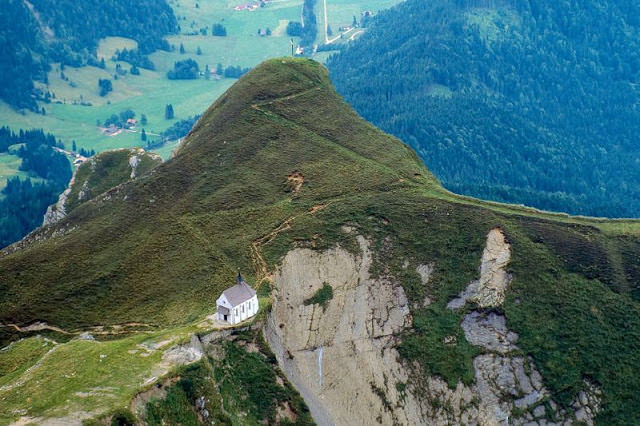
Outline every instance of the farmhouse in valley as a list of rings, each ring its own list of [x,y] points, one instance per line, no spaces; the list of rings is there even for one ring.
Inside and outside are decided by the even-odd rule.
[[[258,301],[255,289],[253,289],[244,281],[239,273],[237,279],[237,284],[223,291],[222,295],[216,300],[217,308],[217,318],[222,321],[232,324],[236,324],[249,318],[257,314],[258,310]]]

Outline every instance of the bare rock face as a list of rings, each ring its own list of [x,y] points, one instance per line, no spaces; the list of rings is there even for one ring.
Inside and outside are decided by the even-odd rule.
[[[401,333],[411,327],[412,320],[407,299],[401,286],[391,278],[372,278],[368,272],[372,262],[368,241],[359,235],[360,254],[356,255],[338,247],[322,252],[302,248],[289,251],[275,275],[274,301],[264,331],[282,369],[306,401],[316,422],[321,425],[370,425],[374,424],[433,425],[463,424],[488,426],[511,425],[572,425],[576,419],[591,425],[600,405],[601,392],[595,385],[587,384],[569,410],[562,409],[551,397],[532,359],[521,354],[517,345],[518,335],[508,329],[506,318],[498,313],[474,310],[467,314],[461,324],[467,340],[484,352],[474,359],[475,385],[466,386],[459,382],[453,390],[442,378],[425,375],[419,364],[409,365],[400,360],[396,347]],[[478,307],[500,307],[511,278],[505,269],[511,258],[510,247],[500,229],[489,231],[480,269],[480,279],[473,281],[449,307],[456,310],[469,302]],[[435,266],[420,264],[416,270],[426,285]],[[317,291],[329,284],[334,294],[329,300],[318,301]],[[453,335],[449,344],[457,344]]]
[[[67,213],[65,207],[67,200],[67,198],[71,192],[71,187],[73,184],[77,169],[75,169],[73,175],[67,188],[60,194],[56,203],[48,206],[47,210],[44,216],[43,222],[43,226],[55,223],[61,220],[65,217]]]
[[[483,349],[485,353],[474,358],[474,367],[476,382],[474,391],[479,398],[482,417],[480,424],[495,425],[509,424],[520,425],[555,425],[572,424],[574,418],[591,426],[600,404],[600,391],[594,385],[586,386],[587,391],[581,391],[572,405],[574,414],[558,408],[558,404],[550,398],[550,394],[543,384],[541,375],[536,369],[533,359],[514,354],[518,349],[516,343],[519,336],[508,329],[505,316],[493,312],[485,313],[475,309],[465,316],[461,324],[468,342]],[[459,309],[469,302],[474,303],[479,308],[497,308],[503,304],[505,292],[511,280],[506,268],[511,258],[510,246],[501,230],[495,227],[489,232],[481,263],[480,278],[471,282],[459,296],[448,304],[449,309]],[[515,409],[520,416],[514,417]]]
[[[338,247],[321,253],[306,249],[297,249],[288,253],[275,277],[277,287],[271,313],[265,331],[265,335],[282,368],[306,400],[315,419],[320,424],[419,424],[421,419],[420,405],[413,395],[403,390],[408,380],[406,369],[398,362],[396,335],[411,325],[407,299],[401,286],[387,279],[372,279],[369,274],[371,259],[368,243],[363,237],[358,237],[362,254],[358,257]],[[333,288],[333,296],[324,307],[318,304],[304,304],[326,283]]]
[[[501,305],[504,301],[506,289],[511,280],[511,276],[507,273],[506,268],[511,258],[511,246],[506,241],[505,236],[499,228],[493,228],[488,234],[485,248],[483,252],[478,290],[473,299],[480,307],[496,307]]]
[[[204,351],[202,344],[198,337],[194,333],[191,337],[190,343],[186,345],[181,345],[175,346],[163,353],[163,362],[169,363],[176,366],[184,365],[195,362],[201,359]]]
[[[137,166],[138,166],[140,160],[138,156],[136,155],[132,155],[129,159],[129,165],[131,169],[130,178],[131,179],[135,179],[136,177]]]
[[[60,194],[58,200],[55,204],[49,205],[45,213],[43,221],[43,226],[58,222],[66,216],[66,212],[64,206],[66,202],[66,199],[71,190],[69,187],[64,192]]]
[[[467,288],[455,299],[448,303],[448,307],[452,309],[457,309],[463,306],[468,301],[474,302],[480,307],[484,308],[501,306],[504,301],[506,290],[511,280],[510,274],[505,270],[511,258],[511,246],[506,240],[503,232],[498,228],[493,228],[488,234],[485,248],[482,257],[480,271],[480,278],[471,282]]]
[[[504,354],[518,349],[515,343],[518,337],[517,334],[512,332],[507,329],[505,317],[492,312],[484,315],[476,311],[473,311],[465,317],[461,325],[465,333],[465,337],[468,342],[474,345],[483,347],[486,349]]]
[[[511,357],[494,354],[479,355],[474,360],[474,366],[477,390],[482,406],[486,407],[489,412],[487,417],[491,424],[504,424],[511,415],[514,407],[524,410],[532,411],[539,406],[543,399],[549,394],[542,386],[537,389],[533,386],[534,382],[540,385],[538,372],[529,365],[530,360],[526,360],[520,356]],[[530,419],[522,418],[514,418],[510,424],[520,424]],[[531,374],[526,373],[528,368],[532,369]]]

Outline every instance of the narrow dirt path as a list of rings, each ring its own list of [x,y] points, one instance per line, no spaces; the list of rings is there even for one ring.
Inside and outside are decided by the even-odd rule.
[[[271,104],[278,101],[283,101],[293,99],[297,97],[302,96],[308,93],[321,90],[323,87],[313,87],[308,89],[304,90],[285,96],[265,101],[252,104],[251,107],[254,109],[259,110],[263,112],[269,112],[272,114],[270,111],[265,111],[259,107]]]
[[[156,327],[152,324],[142,323],[137,322],[92,326],[88,326],[78,329],[72,331],[68,331],[53,325],[50,325],[44,322],[35,322],[26,326],[22,326],[15,324],[0,324],[0,328],[12,328],[20,333],[25,333],[37,331],[47,330],[70,336],[77,336],[87,332],[93,335],[116,335],[141,332],[146,330],[133,330],[130,328],[151,328]]]
[[[44,322],[36,322],[28,326],[19,326],[16,324],[6,324],[0,325],[0,327],[13,328],[17,331],[22,333],[27,332],[34,331],[49,330],[57,332],[68,335],[75,334],[62,329],[55,326],[51,326]]]
[[[275,239],[280,232],[287,230],[291,228],[291,224],[297,217],[305,215],[312,215],[328,206],[330,203],[315,205],[305,212],[289,217],[278,226],[268,233],[255,239],[251,244],[251,253],[252,259],[256,272],[256,282],[258,286],[266,279],[271,285],[273,282],[273,273],[269,271],[268,265],[261,252],[262,246],[269,243]]]
[[[268,271],[268,266],[261,252],[262,245],[266,244],[273,240],[282,231],[290,229],[290,224],[298,216],[291,216],[274,229],[269,233],[255,239],[251,244],[251,253],[254,266],[256,270],[256,282],[260,285],[265,278],[269,283],[273,283],[273,274]]]

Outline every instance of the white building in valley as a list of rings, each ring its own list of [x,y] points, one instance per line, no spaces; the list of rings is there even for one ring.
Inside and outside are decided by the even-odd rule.
[[[217,318],[222,321],[232,324],[236,324],[249,318],[257,314],[258,310],[258,300],[256,291],[247,284],[238,273],[237,284],[223,291],[222,295],[216,300],[217,308]]]

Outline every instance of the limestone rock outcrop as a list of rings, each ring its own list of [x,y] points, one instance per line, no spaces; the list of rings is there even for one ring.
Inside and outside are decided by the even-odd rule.
[[[574,420],[579,420],[591,426],[600,403],[598,387],[585,385],[587,390],[580,393],[572,405],[574,413],[559,408],[557,403],[551,399],[549,391],[544,387],[542,377],[536,368],[533,359],[516,354],[518,335],[508,329],[505,316],[494,312],[482,312],[482,308],[497,308],[502,306],[507,288],[512,278],[506,269],[511,259],[511,249],[502,231],[495,227],[489,232],[480,267],[480,278],[471,282],[459,297],[449,302],[448,307],[455,310],[470,302],[477,308],[466,315],[461,324],[468,342],[483,349],[485,353],[476,357],[473,362],[476,382],[474,388],[480,400],[480,405],[484,420],[479,424],[496,425],[508,424],[519,425],[559,425],[572,424]]]
[[[489,231],[481,262],[479,279],[471,282],[465,291],[460,294],[459,297],[449,302],[448,307],[454,309],[460,308],[468,301],[475,302],[480,308],[496,307],[501,305],[504,301],[506,290],[511,280],[511,275],[507,272],[506,268],[511,258],[511,246],[506,240],[503,232],[498,228],[494,228]]]
[[[321,424],[420,424],[422,416],[419,403],[413,394],[401,390],[408,381],[407,370],[400,362],[396,349],[398,334],[412,324],[407,299],[401,286],[388,279],[370,277],[369,270],[372,260],[368,242],[362,237],[358,237],[361,253],[359,257],[339,247],[323,252],[317,252],[307,249],[297,249],[288,253],[275,276],[277,287],[271,313],[265,331],[269,343],[284,371],[306,400],[316,421]],[[333,295],[324,308],[317,304],[304,304],[326,283],[332,287]]]
[[[410,308],[402,287],[391,277],[373,277],[368,273],[373,259],[368,240],[358,235],[360,254],[355,254],[338,247],[322,252],[305,249],[294,249],[287,254],[276,272],[273,305],[264,329],[265,335],[282,369],[306,401],[316,422],[321,425],[369,425],[373,424],[432,425],[461,424],[491,426],[506,425],[567,425],[579,420],[591,426],[600,404],[600,390],[587,382],[570,410],[563,409],[553,400],[532,358],[522,355],[517,345],[518,335],[509,330],[505,316],[483,308],[500,308],[511,279],[506,269],[511,259],[511,248],[501,230],[496,228],[489,231],[480,269],[480,277],[447,306],[451,309],[459,309],[469,303],[475,308],[464,317],[461,326],[468,342],[482,349],[482,353],[473,360],[475,383],[469,387],[459,382],[453,390],[443,379],[426,375],[417,363],[410,365],[401,360],[396,349],[402,332],[410,329],[412,322]],[[416,268],[424,285],[430,280],[433,264]],[[332,297],[319,304],[314,296],[328,284],[332,289]]]

